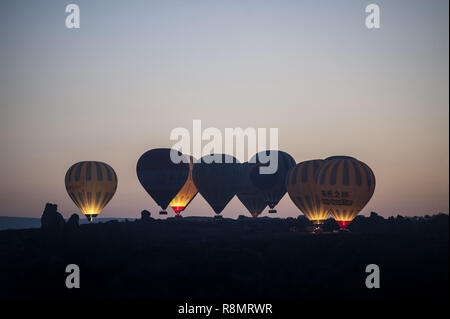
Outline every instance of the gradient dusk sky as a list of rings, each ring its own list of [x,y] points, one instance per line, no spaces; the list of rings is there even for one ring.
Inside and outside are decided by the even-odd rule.
[[[119,185],[115,196],[104,210],[101,217],[138,217],[141,209],[148,209],[157,217],[158,208],[139,183],[136,174],[136,163],[141,154],[152,148],[173,146],[168,136],[173,128],[182,127],[192,130],[192,120],[200,119],[203,127],[279,128],[279,148],[291,154],[297,162],[334,155],[351,155],[368,164],[377,176],[377,186],[373,197],[362,213],[375,211],[384,216],[432,214],[449,211],[449,4],[446,0],[338,1],[229,0],[129,1],[70,1],[79,5],[81,13],[81,29],[70,30],[65,27],[65,6],[71,2],[10,0],[0,3],[0,175],[0,216],[40,217],[46,202],[56,203],[65,218],[78,211],[64,189],[64,175],[71,164],[84,160],[103,161],[112,166],[118,175]],[[369,30],[365,25],[365,6],[377,2],[381,11],[381,28]],[[183,214],[212,216],[213,212],[199,194]],[[299,212],[286,194],[278,206],[279,217],[298,216]],[[248,213],[236,196],[223,212],[226,218]]]

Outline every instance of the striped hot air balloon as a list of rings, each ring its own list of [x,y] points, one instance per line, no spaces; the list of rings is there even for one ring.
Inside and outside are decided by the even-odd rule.
[[[323,224],[324,221],[329,218],[329,211],[321,202],[316,192],[315,177],[325,161],[321,159],[316,159],[302,162],[293,167],[290,171],[287,178],[286,183],[287,190],[290,197],[293,202],[314,225],[318,225]]]
[[[102,162],[92,161],[84,161],[75,164],[70,167],[65,176],[65,184],[68,194],[80,210],[88,219],[91,222],[93,218],[97,216],[111,199],[116,191],[118,182],[116,174],[112,167]]]
[[[250,179],[250,173],[252,169],[256,164],[249,163],[245,162],[247,163],[242,164],[242,177],[240,186],[237,195],[238,198],[241,202],[247,209],[254,218],[258,217],[263,211],[267,206],[266,199],[263,192],[254,186]]]
[[[177,194],[168,205],[175,211],[176,216],[180,216],[181,212],[187,207],[197,194],[198,192],[193,180],[192,175],[194,159],[191,155],[189,166],[189,173],[188,178],[183,186]]]
[[[375,176],[369,166],[362,162],[352,157],[346,156],[334,156],[326,159],[322,167],[319,171],[315,178],[317,194],[322,204],[331,211],[329,212],[337,222],[341,229],[345,229],[347,226],[369,201],[373,194],[375,189]]]
[[[252,163],[258,164],[250,171],[250,179],[257,188],[263,192],[266,202],[270,208],[269,213],[277,213],[274,208],[286,193],[286,178],[289,171],[296,164],[294,159],[288,154],[282,151],[271,150],[269,151],[263,151],[256,154],[248,161]],[[276,172],[269,174],[264,174],[260,169],[261,166],[270,167],[271,162],[266,162],[264,161],[274,154],[277,159],[277,163]]]

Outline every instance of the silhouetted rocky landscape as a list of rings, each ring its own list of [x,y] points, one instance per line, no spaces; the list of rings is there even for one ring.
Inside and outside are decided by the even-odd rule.
[[[358,216],[348,227],[351,232],[338,232],[336,221],[329,219],[324,226],[324,232],[320,234],[309,234],[310,222],[302,217],[295,219],[261,218],[255,219],[242,216],[238,220],[191,217],[160,220],[152,218],[150,212],[143,211],[140,220],[119,222],[115,221],[80,225],[78,216],[74,215],[66,221],[57,212],[56,205],[47,204],[40,229],[10,230],[0,231],[0,299],[69,299],[76,298],[89,300],[117,298],[126,299],[177,300],[221,300],[225,299],[242,300],[284,299],[346,300],[411,299],[448,299],[448,259],[449,219],[447,213],[417,218],[393,217],[386,219],[373,212],[370,217]],[[65,269],[68,264],[77,264],[80,268],[81,289],[67,289],[65,285],[66,274]],[[366,274],[365,269],[368,264],[376,264],[380,267],[381,289],[368,289],[365,285]]]

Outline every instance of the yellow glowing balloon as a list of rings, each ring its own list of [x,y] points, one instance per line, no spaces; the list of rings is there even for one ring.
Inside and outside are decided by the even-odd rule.
[[[117,176],[114,170],[108,165],[102,162],[88,161],[84,161],[72,165],[67,172],[65,178],[65,184],[67,192],[76,205],[80,210],[88,219],[90,221],[100,213],[113,196],[117,188]]]
[[[189,165],[189,173],[188,178],[183,186],[177,194],[172,200],[169,205],[174,211],[176,215],[179,215],[189,204],[194,198],[198,192],[193,180],[192,176],[193,164],[193,158],[191,157]]]
[[[322,204],[331,211],[330,213],[342,229],[347,226],[369,201],[373,194],[375,189],[375,176],[371,169],[364,163],[352,157],[346,156],[334,156],[326,159],[322,167],[319,171],[315,178],[317,194]]]
[[[315,184],[315,176],[323,164],[324,160],[309,160],[298,164],[291,169],[286,180],[286,185],[289,196],[294,203],[303,213],[306,217],[316,225],[322,224],[330,215],[328,210],[320,201],[316,193]]]

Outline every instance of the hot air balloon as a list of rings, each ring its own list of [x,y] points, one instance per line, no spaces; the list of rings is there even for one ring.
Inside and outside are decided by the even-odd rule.
[[[80,210],[87,218],[91,222],[93,218],[97,216],[111,199],[113,196],[117,188],[117,176],[112,167],[102,162],[90,161],[84,161],[75,164],[70,167],[65,176],[65,184],[68,194]]]
[[[293,167],[289,172],[286,182],[287,191],[292,201],[315,226],[314,232],[320,232],[320,226],[330,215],[328,210],[321,202],[316,192],[315,177],[322,166],[325,160],[317,159],[302,162]]]
[[[189,204],[194,198],[197,195],[198,191],[194,183],[192,176],[193,164],[195,160],[191,155],[189,165],[189,173],[188,178],[183,186],[177,194],[172,200],[169,205],[174,211],[177,217],[181,217],[181,213]]]
[[[369,201],[373,194],[375,189],[375,176],[371,169],[364,163],[352,157],[346,156],[334,156],[326,159],[325,162],[315,177],[317,195],[324,206],[329,209],[330,213],[337,222],[343,231],[347,226]]]
[[[185,184],[189,175],[189,162],[187,157],[175,150],[164,148],[159,148],[150,150],[143,154],[138,160],[136,169],[138,178],[143,187],[158,205],[162,208],[161,215],[165,215],[168,213],[165,210],[171,201]],[[170,155],[171,151],[176,152],[177,156],[183,158],[181,163],[173,163]]]
[[[296,164],[294,159],[287,153],[280,151],[270,150],[272,151],[265,151],[257,153],[250,159],[249,163],[256,163],[257,165],[253,167],[250,173],[250,180],[257,188],[263,192],[266,202],[270,208],[269,213],[277,213],[274,208],[286,193],[286,178],[289,171]],[[265,163],[265,158],[274,156],[278,159],[276,170],[273,174],[264,174],[260,169],[262,165],[267,167],[271,164],[269,162]]]
[[[245,162],[247,163],[242,164],[242,175],[241,182],[240,186],[236,195],[241,202],[247,209],[254,218],[258,217],[266,207],[267,203],[265,198],[263,192],[254,186],[250,179],[250,173],[252,169],[256,164],[249,163]]]
[[[232,156],[223,154],[210,154],[202,157],[199,162],[194,164],[193,173],[193,180],[199,192],[213,209],[217,216],[215,217],[219,218],[222,211],[228,203],[237,193],[240,183],[242,167],[238,160]],[[219,159],[220,163],[216,162],[213,162],[213,159]]]

